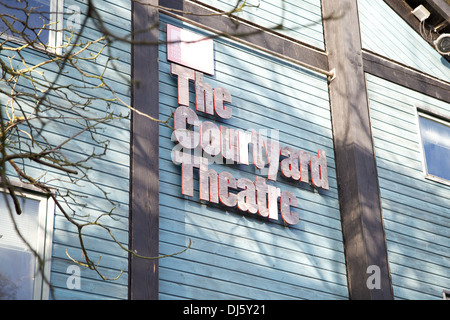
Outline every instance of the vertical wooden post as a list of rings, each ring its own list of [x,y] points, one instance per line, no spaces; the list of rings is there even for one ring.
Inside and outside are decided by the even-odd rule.
[[[150,256],[155,257],[159,255],[159,160],[158,123],[146,117],[133,113],[132,117],[131,156],[130,235],[130,249],[143,256]],[[138,43],[133,44],[132,61],[133,82],[132,103],[136,109],[155,118],[159,117],[158,41],[158,10],[154,7],[148,5],[158,5],[158,0],[143,0],[139,2],[132,2],[133,40]],[[130,255],[129,294],[129,299],[158,299],[158,260],[145,260]]]
[[[345,249],[350,299],[393,299],[393,294],[389,271],[385,238],[382,217],[380,196],[370,122],[368,102],[363,64],[357,0],[322,0],[326,49],[329,59],[329,67],[336,70],[336,78],[330,82],[329,86],[338,183],[341,215]],[[372,284],[380,285],[380,288],[373,288]]]

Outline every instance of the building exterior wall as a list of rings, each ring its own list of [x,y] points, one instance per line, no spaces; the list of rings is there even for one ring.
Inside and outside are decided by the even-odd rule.
[[[81,194],[80,203],[70,203],[76,209],[77,221],[92,220],[114,208],[115,218],[105,222],[122,245],[138,255],[150,257],[170,255],[159,259],[141,259],[117,246],[101,229],[85,229],[85,245],[105,276],[113,278],[124,272],[116,281],[105,281],[94,271],[81,267],[81,286],[74,289],[69,286],[71,266],[77,265],[69,258],[83,259],[76,230],[63,216],[59,209],[55,210],[50,282],[56,299],[279,299],[441,299],[443,289],[449,290],[450,185],[425,178],[417,113],[418,109],[450,120],[450,65],[394,9],[390,0],[359,0],[251,1],[232,17],[217,15],[220,10],[231,10],[233,1],[187,0],[97,1],[93,2],[106,28],[117,37],[95,60],[80,61],[78,68],[88,74],[104,73],[104,79],[114,92],[97,87],[94,95],[110,101],[98,101],[89,106],[89,112],[103,114],[106,110],[130,116],[103,125],[96,137],[109,141],[106,155],[89,160],[91,183],[83,179],[71,188]],[[181,106],[177,76],[167,58],[167,25],[173,25],[201,35],[230,34],[212,38],[214,45],[214,75],[203,74],[206,83],[229,90],[233,117],[226,119],[196,111],[194,80],[189,81],[189,105],[200,121],[246,132],[257,129],[281,145],[304,151],[314,158],[322,149],[326,154],[328,188],[313,186],[311,164],[306,183],[286,178],[277,169],[276,180],[263,180],[272,187],[292,192],[298,201],[298,223],[290,225],[281,213],[269,218],[199,198],[199,169],[193,168],[193,196],[186,195],[182,188],[183,167],[172,160],[178,144],[174,137],[174,111]],[[267,177],[267,167],[261,170],[252,165],[215,163],[207,165],[217,173],[228,172],[236,179],[246,178],[252,182]],[[52,121],[44,129],[55,145],[82,130],[77,121]],[[88,84],[78,88],[80,94],[90,95],[99,82],[68,66],[57,82],[61,84]],[[77,136],[68,153],[75,161],[99,147],[86,132]],[[85,0],[64,0],[64,27],[74,26],[73,9],[80,10],[82,20],[89,9]],[[86,42],[101,38],[100,26],[90,19],[79,40]],[[38,63],[46,55],[38,50],[24,50],[23,54],[29,63]],[[60,172],[49,168],[45,179],[55,179],[52,186],[64,190]],[[167,122],[161,123],[130,111],[124,104],[130,104],[138,111]],[[99,42],[82,54],[87,58],[102,49]],[[55,67],[43,66],[46,76],[50,79],[58,72]],[[39,174],[43,167],[27,162],[29,172]],[[95,183],[107,192],[114,205],[107,201]],[[284,27],[269,30],[280,23]]]
[[[449,115],[450,108],[449,104],[388,82],[368,74],[367,78],[372,126],[374,136],[378,175],[380,184],[383,213],[390,268],[393,284],[394,295],[396,299],[414,299],[425,300],[442,298],[442,290],[450,287],[450,281],[446,275],[449,261],[448,251],[449,219],[449,186],[426,178],[424,172],[424,159],[420,141],[419,126],[417,115],[417,108],[424,108]]]
[[[394,299],[442,299],[442,290],[450,287],[449,279],[445,276],[449,261],[449,249],[446,244],[449,233],[449,185],[425,178],[424,159],[419,128],[418,114],[422,109],[431,114],[439,114],[448,119],[450,107],[448,100],[450,93],[444,94],[444,101],[414,91],[406,86],[396,85],[388,80],[367,74],[367,87],[381,198],[390,270],[393,285]],[[450,64],[383,1],[370,1],[358,0],[363,48],[441,80],[449,82]]]
[[[129,190],[130,136],[130,120],[125,118],[102,125],[98,129],[96,136],[99,142],[109,140],[108,148],[104,156],[90,159],[85,165],[92,167],[87,174],[90,181],[84,177],[75,184],[68,183],[65,174],[60,170],[25,161],[27,173],[48,182],[51,187],[58,188],[61,195],[69,188],[80,195],[75,200],[71,199],[61,205],[79,222],[89,222],[113,209],[116,219],[101,218],[105,225],[110,228],[118,240],[126,247],[128,243]],[[88,106],[85,115],[90,116],[104,117],[107,111],[127,115],[129,110],[116,101],[95,100],[95,98],[115,99],[114,95],[101,88],[91,89],[100,84],[98,80],[80,74],[95,75],[104,74],[104,79],[124,102],[130,103],[131,47],[128,43],[116,42],[99,54],[96,60],[80,60],[77,65],[81,72],[68,64],[57,80],[56,86],[79,86],[75,93],[66,91],[67,99],[63,99],[64,88],[59,96],[51,90],[50,97],[62,109],[67,107],[67,112],[56,113],[46,112],[45,117],[56,116],[55,120],[49,121],[43,120],[45,131],[43,135],[54,147],[74,136],[73,142],[69,143],[63,150],[71,161],[75,162],[83,160],[93,152],[102,153],[102,145],[93,140],[89,132],[83,132],[83,122],[69,110],[71,101],[83,101],[83,96],[94,97],[94,102]],[[108,234],[95,227],[86,228],[83,232],[86,247],[94,261],[101,261],[99,269],[107,277],[115,278],[123,270],[123,275],[116,281],[103,281],[96,272],[80,266],[73,262],[68,255],[77,261],[83,261],[77,230],[62,214],[56,207],[54,220],[50,283],[53,288],[51,299],[128,299],[128,253],[117,246]],[[119,36],[130,33],[131,7],[129,1],[102,1],[97,3],[99,12],[107,27]],[[73,27],[77,32],[88,10],[87,2],[66,0],[62,11],[65,13],[64,28]],[[96,40],[103,35],[90,19],[79,40],[83,43]],[[29,65],[38,64],[48,58],[47,54],[33,49],[28,49],[20,52]],[[58,70],[56,62],[39,68],[49,82],[56,78]],[[77,289],[69,288],[68,281],[71,281],[73,265],[80,270],[81,283]],[[81,54],[86,58],[98,53],[104,44],[97,43]],[[66,46],[71,32],[67,31],[61,44],[66,51],[71,49]],[[33,92],[30,84],[24,81],[22,86],[15,89]],[[16,182],[17,177],[9,165],[8,174]],[[70,13],[74,9],[79,12],[78,21]],[[16,54],[15,61],[18,67],[24,67]],[[114,204],[105,199],[103,191],[108,192],[108,197]],[[108,63],[108,56],[119,58]],[[3,61],[7,61],[5,56],[7,51],[3,50]],[[2,109],[6,102],[2,97]]]
[[[444,58],[431,46],[394,11],[382,0],[371,1],[365,0],[359,0],[358,5],[361,28],[362,45],[364,49],[369,50],[388,58],[448,82],[450,81],[450,63]]]
[[[173,130],[160,123],[160,245],[161,255],[179,251],[192,239],[192,247],[181,255],[160,260],[160,298],[219,299],[249,298],[254,299],[338,299],[347,298],[345,267],[340,221],[327,83],[325,77],[231,41],[217,38],[214,42],[215,62],[215,76],[205,76],[205,81],[216,87],[226,88],[231,93],[233,114],[232,119],[222,120],[218,117],[204,116],[197,112],[201,121],[209,121],[238,130],[264,130],[281,144],[305,151],[313,155],[320,149],[326,152],[330,190],[319,190],[306,183],[283,178],[279,172],[276,180],[267,183],[295,194],[299,203],[298,213],[301,219],[296,226],[288,226],[283,223],[281,216],[275,221],[219,205],[212,205],[198,200],[198,177],[194,173],[195,189],[193,198],[181,195],[181,167],[171,162],[171,152],[175,145],[171,138]],[[169,118],[177,106],[177,77],[171,76],[165,45],[161,45],[159,58],[160,64],[160,119]],[[258,177],[267,177],[253,166],[219,164],[215,163],[209,166],[219,172],[228,171],[237,179],[244,177],[253,181]],[[180,24],[175,20],[161,16],[161,42],[166,43],[166,22]],[[191,80],[191,108],[195,105],[194,88]],[[185,23],[182,28],[192,29]]]
[[[67,268],[74,263],[67,257],[66,248],[73,259],[82,259],[77,233],[64,217],[56,213],[51,282],[54,287],[55,299],[128,299],[128,253],[116,245],[107,233],[93,228],[91,233],[87,230],[86,245],[92,254],[91,259],[100,261],[100,270],[107,277],[114,278],[124,271],[121,277],[115,281],[105,281],[99,278],[97,273],[86,268],[81,268],[82,281],[79,290],[68,290],[67,285],[68,275]],[[115,208],[113,212],[116,216],[116,220],[108,219],[103,220],[106,226],[110,228],[115,236],[126,247],[128,243],[129,189],[129,164],[130,158],[129,149],[130,123],[129,119],[123,119],[106,124],[102,129],[102,137],[110,141],[108,149],[104,157],[98,160],[91,161],[92,171],[89,176],[107,192],[110,199],[115,202]],[[100,75],[107,62],[108,55],[117,58],[113,63],[109,63],[104,74],[105,80],[125,103],[130,103],[131,90],[129,84],[131,73],[130,63],[131,63],[130,45],[122,42],[115,42],[106,51],[102,52],[96,61],[90,61],[83,66],[83,71]],[[131,22],[131,7],[129,1],[102,1],[102,3],[96,3],[99,13],[108,30],[120,37],[125,36],[129,33]],[[85,221],[92,221],[93,217],[107,213],[113,208],[109,202],[102,198],[102,193],[94,186],[90,186],[82,192],[87,196],[86,207],[78,207],[78,215],[87,217]],[[101,37],[102,33],[98,31],[98,27],[90,20],[82,35],[81,41],[92,41]],[[116,113],[128,114],[129,110],[118,102],[114,102],[108,107],[104,104],[97,104],[93,107],[98,109],[100,114],[106,110],[114,109]],[[76,1],[63,1],[66,9],[72,6],[77,6],[83,14],[88,12],[87,3]],[[80,145],[78,152],[90,152],[93,146],[85,145]],[[68,76],[73,75],[77,78],[69,80],[73,82],[80,81],[78,72],[70,69]],[[104,44],[97,44],[86,56],[94,53]],[[115,99],[113,94],[109,94],[103,98]],[[104,95],[106,91],[97,90],[99,96]],[[68,130],[66,135],[70,136],[72,131]],[[65,24],[70,20],[64,18]]]

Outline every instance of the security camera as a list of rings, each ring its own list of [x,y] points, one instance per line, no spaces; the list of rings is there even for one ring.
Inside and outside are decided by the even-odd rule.
[[[435,47],[438,52],[444,55],[450,55],[450,34],[443,34],[437,38],[434,42]]]

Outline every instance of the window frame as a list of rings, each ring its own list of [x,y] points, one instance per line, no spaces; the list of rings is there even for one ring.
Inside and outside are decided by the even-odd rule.
[[[12,185],[17,196],[23,198],[39,201],[38,222],[38,243],[36,251],[44,263],[41,273],[39,270],[39,266],[37,257],[35,257],[34,283],[33,286],[33,300],[45,300],[49,299],[50,293],[50,286],[48,282],[50,281],[53,238],[55,211],[56,204],[51,196],[22,183],[7,182]],[[5,195],[9,196],[9,191],[0,186],[0,196],[4,197]]]
[[[62,54],[61,44],[62,46],[63,29],[64,7],[64,0],[49,0],[50,4],[50,23],[55,22],[54,26],[54,30],[49,30],[48,38],[48,42],[47,46],[41,45],[33,46],[34,49],[45,52],[49,53],[58,54]],[[22,45],[27,43],[20,37],[15,36],[7,34],[0,35],[0,39]]]
[[[418,132],[419,139],[420,151],[422,158],[422,165],[424,177],[429,180],[450,186],[450,180],[428,173],[427,161],[423,141],[421,130],[420,119],[422,117],[436,122],[446,126],[450,128],[450,119],[444,115],[433,111],[428,108],[421,106],[415,106],[416,112],[416,117]]]

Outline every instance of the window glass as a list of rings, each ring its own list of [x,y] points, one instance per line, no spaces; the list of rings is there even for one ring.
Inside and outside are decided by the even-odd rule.
[[[22,209],[22,213],[18,216],[13,210],[13,215],[14,223],[11,217],[7,204],[14,210],[11,200],[9,196],[5,198],[5,194],[0,192],[0,300],[21,299],[19,300],[32,299],[36,296],[34,291],[36,274],[36,258],[31,250],[19,236],[15,229],[16,224],[21,234],[35,251],[40,251],[42,239],[42,226],[40,223],[40,201],[35,199],[19,197]]]
[[[49,40],[49,29],[53,27],[48,25],[50,21],[50,0],[26,0],[22,1],[12,0],[2,0],[0,3],[0,12],[1,16],[0,23],[0,34],[4,36],[11,36],[15,38],[21,38],[30,41],[35,40],[40,30],[43,29],[39,36],[38,43],[48,44]]]
[[[426,166],[427,174],[445,179],[450,181],[450,124],[444,122],[425,115],[420,115],[419,119],[420,123],[420,130],[421,134]]]

